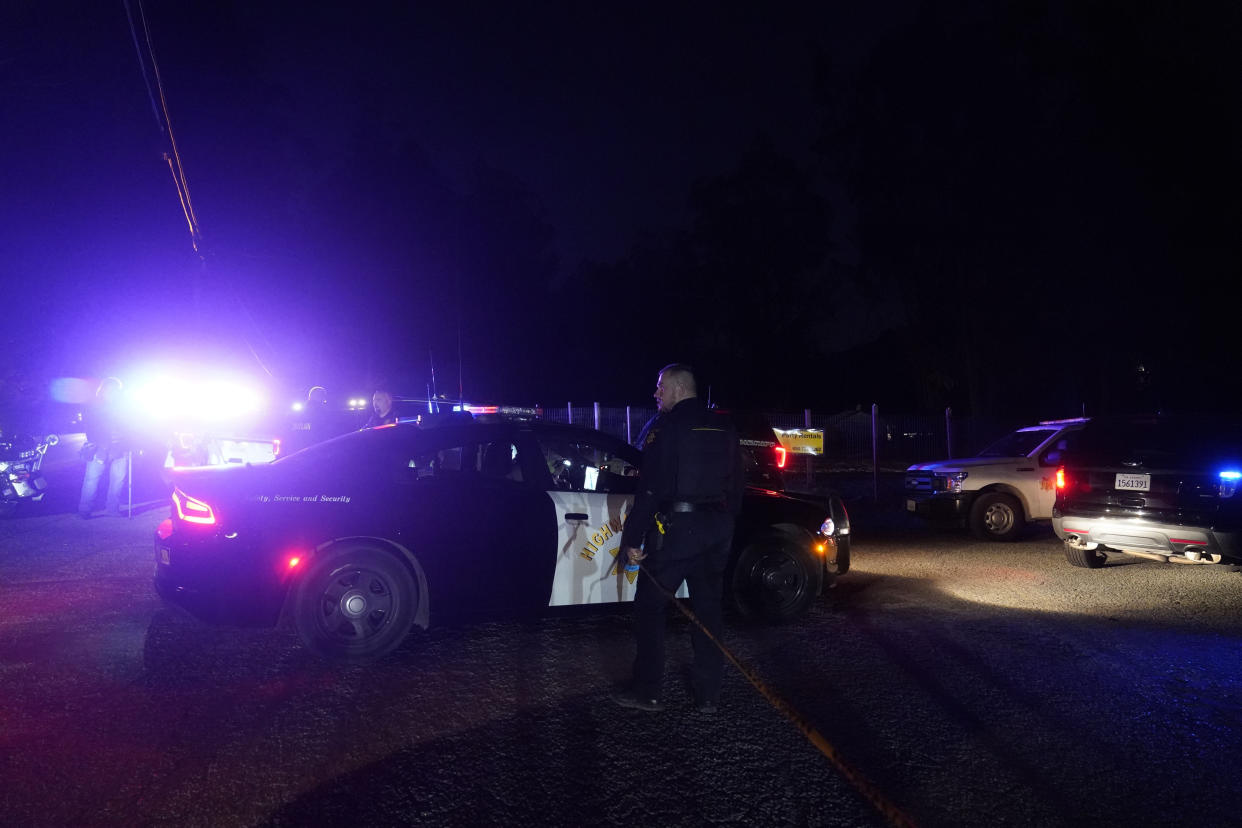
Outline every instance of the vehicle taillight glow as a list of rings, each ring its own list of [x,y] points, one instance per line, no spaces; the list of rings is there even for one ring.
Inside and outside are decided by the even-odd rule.
[[[785,468],[787,457],[787,449],[782,446],[776,446],[774,449],[776,460],[776,466],[781,469]]]
[[[293,556],[288,559],[287,564],[289,569],[293,569],[297,567],[301,562],[301,558],[298,556]]]
[[[1067,487],[1067,478],[1064,466],[1057,468],[1056,473],[1055,483],[1057,491],[1064,491]]]
[[[178,489],[174,488],[172,496],[177,515],[184,522],[203,525],[213,525],[217,522],[214,511],[210,505],[200,500],[190,497]]]

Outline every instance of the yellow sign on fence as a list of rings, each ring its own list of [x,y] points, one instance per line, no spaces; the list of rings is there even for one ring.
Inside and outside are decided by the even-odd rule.
[[[791,453],[822,455],[824,450],[824,434],[822,429],[807,429],[773,429],[781,445]]]

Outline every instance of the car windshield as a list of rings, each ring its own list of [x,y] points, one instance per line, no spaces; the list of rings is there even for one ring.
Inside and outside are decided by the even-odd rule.
[[[1010,457],[1027,456],[1053,434],[1057,429],[1033,429],[1017,431],[993,443],[980,452],[978,456],[983,457]]]

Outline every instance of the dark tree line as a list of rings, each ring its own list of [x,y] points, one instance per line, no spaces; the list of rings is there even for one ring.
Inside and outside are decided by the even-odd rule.
[[[699,183],[690,195],[693,225],[649,239],[622,261],[583,268],[578,279],[629,319],[648,320],[653,332],[635,346],[647,362],[669,353],[690,354],[727,385],[726,397],[770,404],[839,408],[875,400],[892,407],[1028,416],[1221,406],[1239,397],[1232,381],[1232,285],[1239,275],[1239,108],[1238,9],[1226,4],[1200,4],[1188,9],[1109,2],[943,3],[925,2],[913,23],[887,37],[859,69],[843,69],[821,56],[822,128],[812,163],[800,164],[760,137],[732,171]],[[830,210],[833,192],[845,192],[851,225],[843,235]],[[846,261],[828,240],[845,235],[857,240],[857,261]]]

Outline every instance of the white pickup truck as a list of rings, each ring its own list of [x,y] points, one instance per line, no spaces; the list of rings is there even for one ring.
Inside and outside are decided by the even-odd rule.
[[[1027,522],[1051,520],[1056,493],[1055,474],[1070,435],[1084,427],[1087,417],[1046,421],[1018,430],[988,446],[976,457],[946,460],[909,466],[905,479],[905,506],[908,511],[936,523],[968,526],[975,535],[983,539],[998,541],[1016,541]]]

